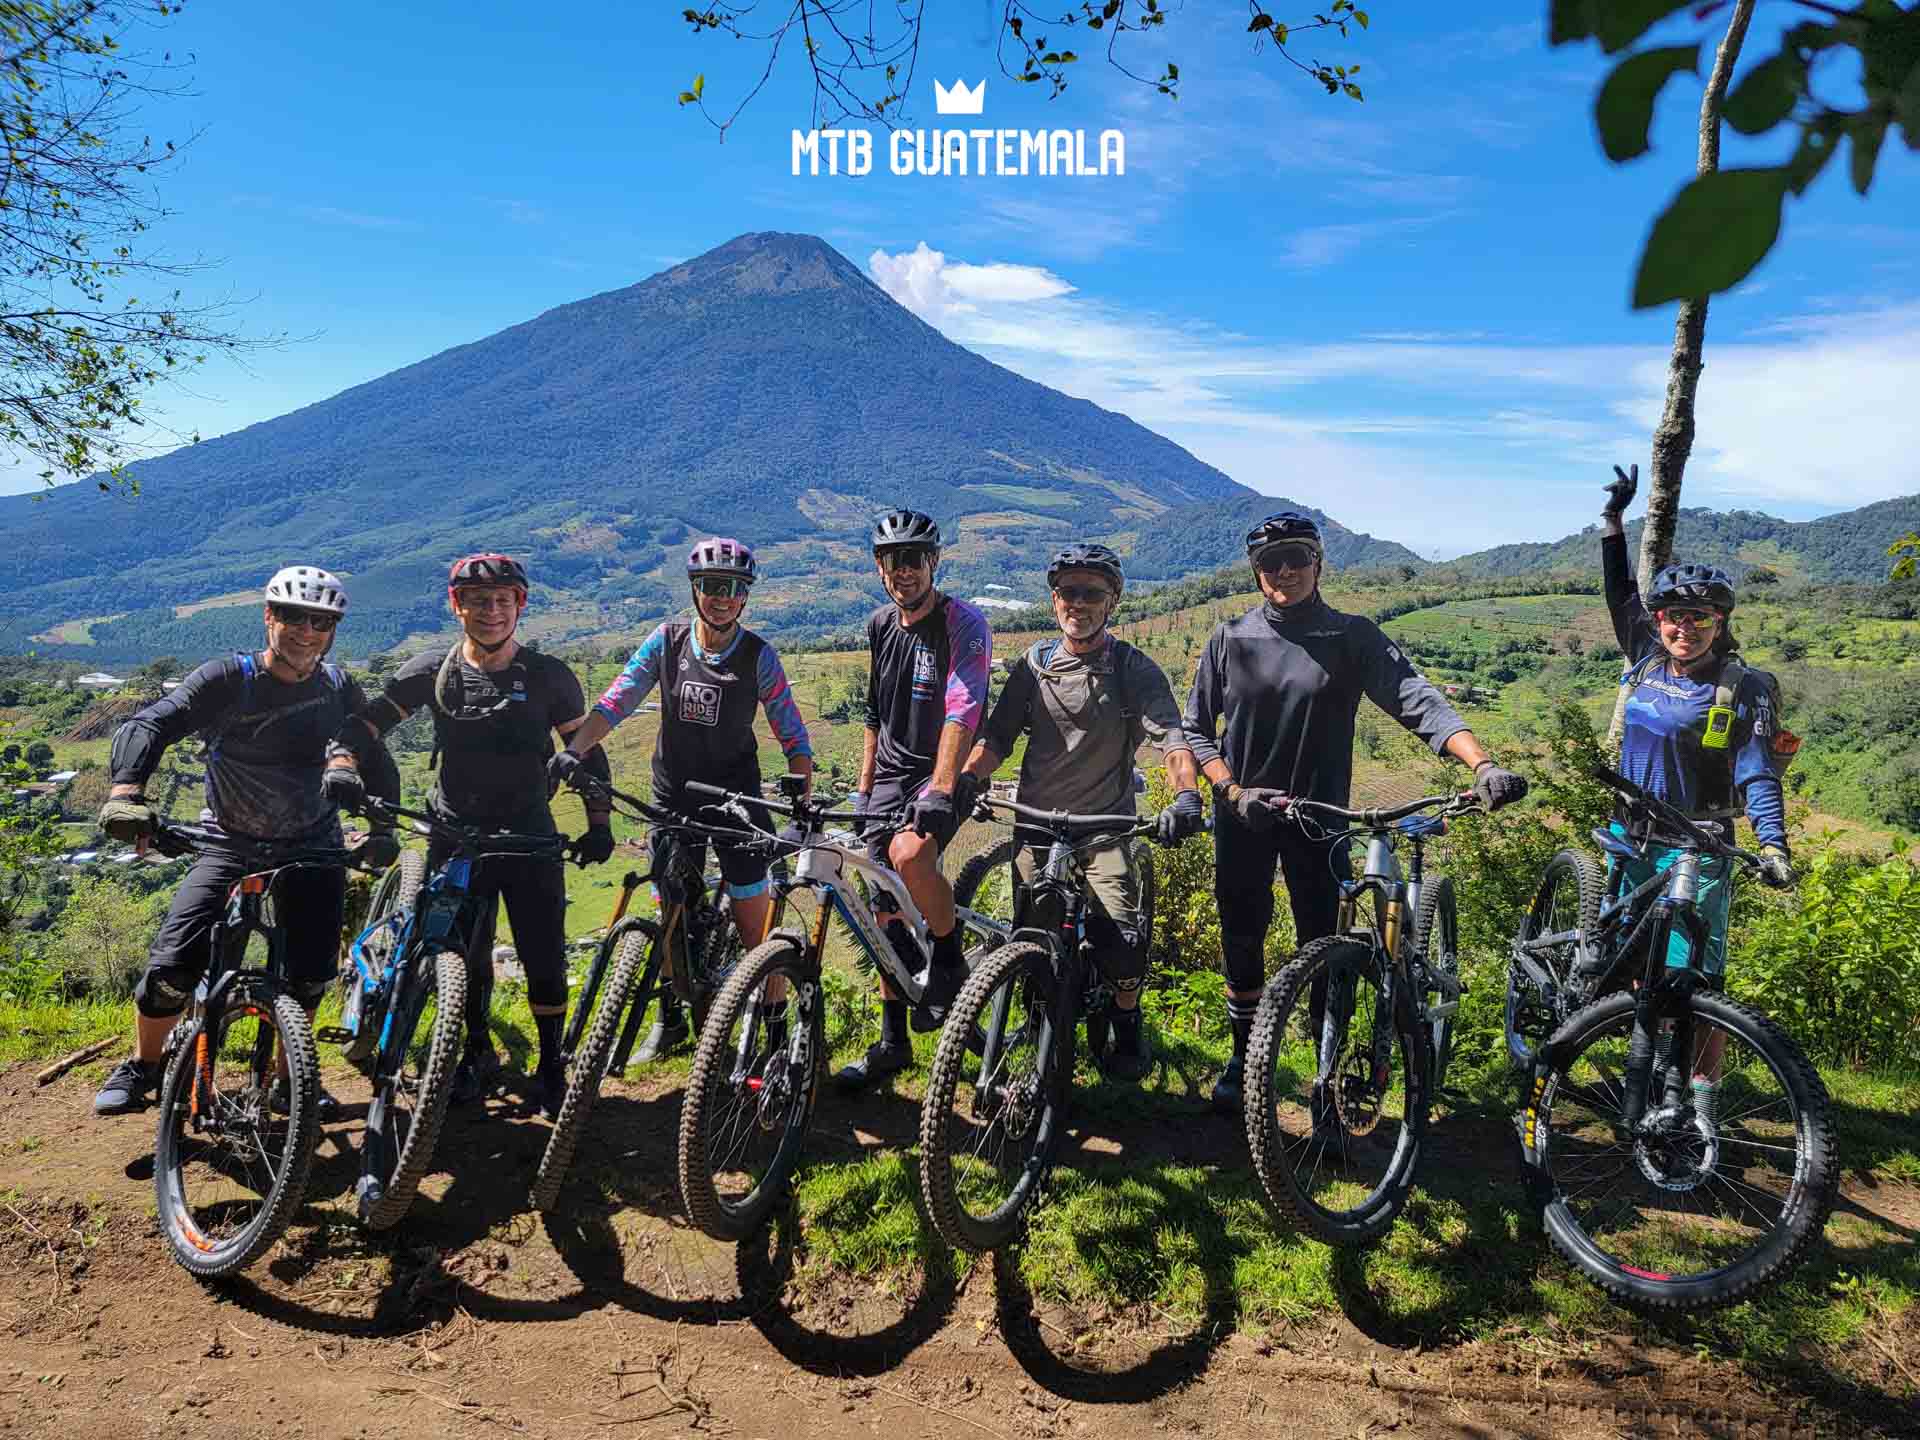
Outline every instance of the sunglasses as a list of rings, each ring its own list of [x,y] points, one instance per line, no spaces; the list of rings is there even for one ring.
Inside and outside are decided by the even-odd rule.
[[[882,567],[889,572],[901,569],[920,569],[930,565],[936,553],[932,548],[924,546],[905,546],[879,551],[878,560]]]
[[[521,602],[519,593],[513,590],[499,591],[478,591],[464,587],[457,591],[459,607],[464,610],[478,611],[493,610],[517,610]]]
[[[1703,628],[1718,624],[1721,618],[1717,612],[1709,609],[1681,608],[1664,608],[1657,612],[1658,618],[1664,623],[1687,628]]]
[[[715,576],[695,577],[694,584],[697,593],[707,598],[736,598],[745,599],[750,589],[750,582],[741,577]]]
[[[1053,593],[1068,604],[1082,604],[1089,605],[1101,603],[1109,599],[1112,593],[1109,589],[1099,586],[1086,587],[1074,586],[1056,586]]]
[[[317,632],[328,633],[336,629],[340,616],[327,612],[321,612],[272,606],[269,611],[275,623],[288,628],[297,628],[303,625]]]
[[[1259,554],[1256,563],[1260,570],[1267,573],[1276,573],[1285,569],[1299,570],[1309,568],[1318,558],[1317,552],[1311,547],[1303,544],[1287,544],[1270,547]]]

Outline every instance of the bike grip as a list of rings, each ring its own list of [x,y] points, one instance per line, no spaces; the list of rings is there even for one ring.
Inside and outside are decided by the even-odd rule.
[[[1640,788],[1603,762],[1596,762],[1591,768],[1590,773],[1592,777],[1610,788],[1620,792],[1632,795],[1642,794]]]
[[[732,792],[701,782],[688,780],[683,783],[683,788],[690,792],[722,799],[730,798]]]

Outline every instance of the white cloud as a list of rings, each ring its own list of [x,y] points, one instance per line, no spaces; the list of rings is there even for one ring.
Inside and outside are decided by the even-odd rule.
[[[875,251],[868,265],[878,284],[949,337],[1032,379],[1132,417],[1252,487],[1322,505],[1349,524],[1426,548],[1557,537],[1587,522],[1607,464],[1644,456],[1665,393],[1666,345],[1532,345],[1506,338],[1405,332],[1323,344],[1251,337],[1124,307],[1085,294],[1052,270],[998,263],[961,264],[922,243],[911,253]],[[1920,489],[1910,400],[1920,389],[1920,304],[1804,316],[1743,338],[1710,339],[1688,495],[1694,503],[1776,505],[1797,514],[1852,507]]]

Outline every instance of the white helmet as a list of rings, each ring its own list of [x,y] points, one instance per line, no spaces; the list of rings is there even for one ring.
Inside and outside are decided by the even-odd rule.
[[[342,616],[347,612],[348,600],[344,586],[338,578],[326,570],[309,566],[289,566],[278,571],[267,584],[264,591],[264,599],[269,602],[328,612]]]

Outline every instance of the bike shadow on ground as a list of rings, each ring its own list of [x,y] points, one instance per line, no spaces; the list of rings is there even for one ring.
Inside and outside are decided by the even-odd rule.
[[[740,1292],[755,1302],[747,1319],[786,1361],[811,1373],[834,1377],[882,1375],[896,1368],[946,1326],[955,1311],[961,1288],[950,1252],[930,1239],[932,1232],[916,1195],[915,1204],[923,1238],[918,1284],[904,1307],[844,1285],[833,1287],[798,1273],[805,1264],[797,1204],[790,1199],[755,1233],[736,1247]]]
[[[725,1318],[726,1296],[656,1296],[627,1281],[611,1219],[616,1210],[639,1209],[649,1216],[664,1214],[669,1194],[633,1187],[621,1193],[618,1206],[588,1204],[549,1233],[564,1265],[580,1282],[574,1290],[551,1295],[511,1295],[494,1288],[541,1226],[528,1208],[528,1190],[551,1127],[534,1118],[529,1078],[503,1070],[485,1104],[450,1108],[435,1148],[433,1168],[408,1214],[388,1232],[369,1232],[355,1217],[353,1194],[360,1173],[365,1103],[348,1103],[321,1134],[302,1210],[259,1278],[245,1272],[227,1282],[226,1298],[261,1317],[316,1332],[345,1335],[388,1335],[432,1326],[462,1310],[480,1320],[528,1322],[564,1320],[616,1302],[643,1313],[694,1323]],[[604,1096],[593,1118],[616,1147],[633,1134],[670,1135],[677,1124],[678,1090],[645,1101]],[[531,1256],[520,1267],[533,1283],[552,1284]],[[645,1171],[661,1168],[649,1158]]]

